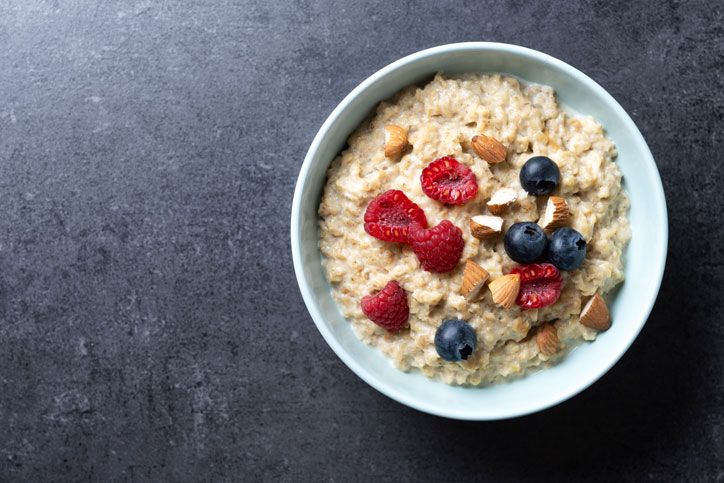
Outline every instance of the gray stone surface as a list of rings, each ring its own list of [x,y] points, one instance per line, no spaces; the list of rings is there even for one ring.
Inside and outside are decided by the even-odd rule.
[[[521,2],[205,1],[3,0],[0,9],[0,480],[180,480],[436,481],[562,479],[724,481],[723,353],[722,154],[724,150],[724,5],[710,1]],[[425,415],[395,403],[368,387],[340,362],[318,334],[301,301],[291,266],[288,225],[293,186],[306,149],[320,125],[339,100],[366,76],[403,55],[434,45],[467,40],[494,40],[534,47],[575,65],[607,88],[631,114],[649,143],[661,171],[669,205],[671,235],[668,267],[661,294],[648,325],[622,361],[591,389],[560,406],[529,417],[494,423],[462,423]]]

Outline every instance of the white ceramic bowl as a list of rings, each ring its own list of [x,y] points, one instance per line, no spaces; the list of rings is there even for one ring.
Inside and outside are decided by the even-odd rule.
[[[513,417],[541,410],[566,400],[589,386],[613,366],[630,346],[642,328],[655,302],[663,274],[667,252],[668,232],[666,205],[660,177],[650,151],[635,124],[613,97],[586,75],[561,61],[540,52],[507,44],[478,42],[444,45],[412,54],[381,69],[356,87],[332,112],[315,137],[303,163],[294,194],[291,218],[291,243],[295,271],[305,303],[322,336],[347,366],[377,390],[402,403],[425,412],[456,419],[485,420]],[[507,383],[478,388],[451,386],[427,378],[417,372],[406,373],[396,369],[383,354],[358,340],[349,324],[340,314],[321,266],[321,256],[318,246],[318,207],[328,166],[344,145],[347,137],[378,103],[405,87],[431,78],[438,71],[449,73],[476,72],[498,72],[510,74],[524,81],[549,85],[554,88],[563,107],[569,111],[592,116],[602,123],[619,150],[617,161],[623,173],[625,187],[631,198],[630,220],[632,229],[632,239],[625,254],[626,280],[616,295],[611,307],[613,326],[593,343],[585,343],[567,355],[555,366]]]

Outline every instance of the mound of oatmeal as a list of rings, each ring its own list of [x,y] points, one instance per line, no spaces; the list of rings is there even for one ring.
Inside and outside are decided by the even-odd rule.
[[[402,370],[414,369],[450,384],[482,385],[508,379],[556,362],[581,341],[595,339],[597,332],[579,322],[583,302],[595,294],[604,294],[624,280],[622,252],[631,236],[627,216],[629,200],[621,185],[621,174],[615,162],[616,148],[598,123],[590,117],[571,117],[560,109],[550,86],[524,85],[514,78],[498,75],[468,74],[451,77],[439,74],[423,88],[410,86],[385,103],[348,138],[348,148],[331,164],[319,209],[320,247],[325,271],[340,309],[362,341],[383,351]],[[544,155],[555,161],[561,172],[556,195],[566,199],[572,217],[568,224],[587,240],[587,256],[580,269],[562,273],[563,287],[557,303],[538,309],[504,308],[494,303],[486,288],[480,301],[470,302],[460,294],[464,262],[471,259],[489,272],[491,279],[502,276],[518,265],[505,254],[502,235],[485,241],[471,236],[469,218],[486,213],[486,203],[500,187],[518,190],[518,200],[500,215],[503,219],[503,232],[515,222],[540,220],[548,197],[535,197],[522,190],[518,177],[521,166],[534,155]],[[465,244],[460,264],[452,272],[441,274],[424,271],[409,245],[381,241],[365,233],[363,217],[370,200],[390,189],[400,189],[425,212],[431,227],[446,219],[462,229]],[[452,156],[473,171],[479,188],[473,200],[459,206],[445,205],[423,194],[419,174],[429,163],[443,156]],[[409,328],[391,333],[369,321],[360,308],[361,298],[381,289],[393,278],[406,290],[409,307]],[[435,350],[435,332],[445,319],[464,319],[477,333],[477,349],[466,361],[454,362],[443,361]],[[470,139],[480,133],[495,138],[507,147],[507,161],[491,165],[475,154]],[[385,126],[405,126],[410,147],[399,157],[385,157]],[[556,352],[547,356],[536,341],[536,328],[545,322],[553,322],[559,341]]]

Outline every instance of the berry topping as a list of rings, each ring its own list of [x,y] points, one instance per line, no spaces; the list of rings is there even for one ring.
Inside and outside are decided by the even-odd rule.
[[[408,238],[408,230],[410,225],[415,223],[427,228],[427,222],[424,211],[407,197],[401,190],[390,190],[374,198],[367,207],[364,217],[364,229],[371,236],[384,241],[406,243]]]
[[[552,235],[550,240],[548,258],[556,267],[562,270],[572,270],[578,268],[584,261],[586,254],[586,241],[580,233],[572,228],[564,227],[556,230]]]
[[[529,194],[538,196],[552,193],[556,188],[560,179],[560,172],[557,164],[547,157],[543,156],[535,156],[527,160],[520,172],[519,177],[521,185]]]
[[[534,262],[540,260],[545,253],[547,247],[548,241],[547,237],[542,228],[534,222],[520,222],[512,225],[507,231],[504,238],[504,248],[509,257],[516,262],[525,264]]]
[[[391,332],[399,331],[407,322],[409,315],[409,309],[405,290],[401,287],[397,281],[391,279],[381,291],[373,295],[369,295],[362,298],[361,303],[361,307],[364,314],[373,322],[379,326]]]
[[[421,175],[421,184],[424,193],[431,198],[446,204],[458,205],[466,203],[476,195],[478,188],[474,173],[466,166],[460,163],[453,157],[446,156],[434,161],[424,168]]]
[[[451,271],[456,267],[461,257],[464,246],[462,231],[448,220],[444,220],[431,229],[426,229],[418,225],[411,225],[409,231],[408,238],[413,250],[424,269],[429,272],[442,273]]]
[[[549,263],[542,263],[538,264],[523,265],[512,269],[510,274],[520,274],[520,287],[516,303],[524,309],[534,309],[543,307],[555,303],[558,299],[560,295],[562,286],[562,279],[559,270],[553,265]]]
[[[434,340],[436,349],[441,358],[447,361],[454,362],[465,360],[472,354],[476,347],[476,335],[474,329],[463,320],[455,319],[451,319],[443,322],[436,332]]]

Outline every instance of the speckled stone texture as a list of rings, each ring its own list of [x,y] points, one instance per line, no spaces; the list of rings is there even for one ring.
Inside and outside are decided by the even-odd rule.
[[[0,481],[200,480],[285,481],[645,480],[724,481],[724,348],[723,268],[724,4],[715,1],[515,2],[264,1],[207,1],[3,0],[0,8]],[[615,96],[639,125],[660,167],[669,205],[671,235],[668,265],[661,294],[645,330],[619,364],[589,390],[562,405],[532,416],[496,423],[464,423],[428,416],[402,406],[369,388],[339,361],[317,332],[302,302],[292,269],[288,229],[293,186],[307,146],[332,108],[364,78],[396,58],[427,47],[464,40],[490,40],[520,44],[547,52],[583,70]]]

